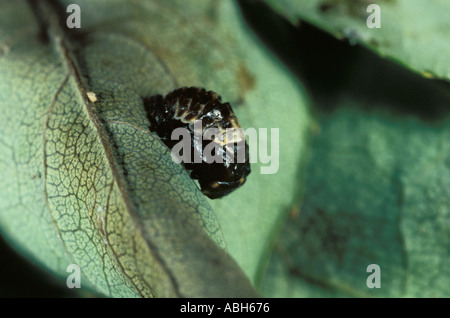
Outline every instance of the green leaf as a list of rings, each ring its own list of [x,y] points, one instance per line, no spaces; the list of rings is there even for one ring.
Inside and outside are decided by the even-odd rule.
[[[266,0],[272,7],[287,18],[295,25],[301,18],[327,31],[339,39],[348,38],[351,44],[360,43],[383,57],[387,57],[428,78],[438,78],[450,80],[450,55],[443,52],[450,52],[450,24],[448,14],[450,7],[450,2],[445,0],[424,1],[420,0],[384,0],[369,2],[362,0],[310,0],[306,1],[290,0]],[[381,15],[381,28],[369,28],[365,22],[372,12],[367,12],[367,6],[372,3],[380,5]]]
[[[242,297],[256,295],[246,274],[254,281],[280,217],[295,198],[296,175],[292,173],[302,154],[308,119],[305,103],[297,84],[273,58],[265,52],[245,26],[234,3],[206,1],[192,5],[185,1],[108,1],[80,1],[82,28],[78,30],[65,28],[67,1],[53,2],[2,1],[0,16],[0,144],[1,192],[0,205],[0,226],[2,233],[14,247],[58,276],[67,277],[66,268],[71,262],[80,265],[83,274],[82,283],[107,296],[131,297],[138,296]],[[150,133],[141,97],[167,93],[179,86],[198,86],[219,92],[225,100],[231,102],[243,127],[280,128],[280,172],[275,175],[262,175],[258,170],[262,164],[255,164],[246,185],[228,197],[214,202],[205,198],[183,168],[171,160],[170,152],[154,134]],[[229,252],[243,268],[244,273],[226,251],[228,245]],[[219,221],[210,206],[215,208]]]
[[[247,30],[242,18],[225,21],[221,21],[227,38],[235,36],[240,43],[245,43],[254,49],[241,53],[241,63],[249,69],[254,79],[254,88],[245,94],[245,105],[234,109],[244,129],[253,128],[258,132],[258,143],[265,133],[263,129],[267,129],[268,146],[260,143],[258,147],[257,162],[251,165],[252,172],[244,186],[223,199],[210,202],[220,221],[229,251],[254,284],[258,285],[267,262],[272,244],[289,209],[299,198],[299,188],[304,182],[303,170],[298,166],[307,152],[307,140],[309,135],[310,117],[307,107],[307,99],[304,90],[284,66],[275,59],[251,32]],[[271,162],[262,163],[261,151],[273,156]],[[264,174],[264,169],[270,166],[274,168],[273,174]],[[272,132],[278,129],[279,139],[272,141]],[[236,8],[226,5],[229,10],[234,12]],[[231,13],[226,16],[237,16]]]
[[[450,115],[449,111],[450,91],[447,82],[429,81],[362,51],[348,67],[355,72],[341,75],[351,79],[336,94],[318,97],[318,126],[311,142],[311,157],[308,165],[303,203],[292,212],[290,220],[285,224],[274,250],[262,287],[262,293],[268,297],[446,297],[450,294]],[[381,288],[368,289],[366,281],[371,273],[366,271],[369,264],[378,264],[381,270]]]

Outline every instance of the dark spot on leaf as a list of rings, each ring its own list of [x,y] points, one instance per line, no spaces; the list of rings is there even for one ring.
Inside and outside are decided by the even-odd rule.
[[[378,41],[374,39],[370,39],[372,40],[369,40],[369,44],[374,47],[378,47],[379,45]]]
[[[289,218],[292,220],[294,220],[298,218],[300,214],[300,209],[299,205],[294,205],[291,209],[289,213]]]
[[[330,0],[327,2],[323,3],[319,6],[319,10],[323,13],[328,13],[332,9],[336,14],[349,15],[355,18],[361,18],[365,15],[367,6],[369,3],[365,0],[350,0],[352,1],[344,0]]]
[[[250,72],[246,66],[246,65],[241,63],[239,66],[237,76],[240,89],[241,96],[242,100],[246,94],[255,87],[256,80],[252,73]]]
[[[340,212],[332,213],[326,211],[320,207],[314,207],[316,209],[306,210],[301,219],[300,231],[304,239],[310,243],[311,251],[316,250],[320,250],[326,252],[334,259],[337,264],[342,265],[343,258],[348,245],[349,237],[347,229],[346,212]]]
[[[319,10],[323,13],[327,13],[329,10],[333,8],[333,5],[332,5],[328,3],[323,3],[325,4],[321,4],[319,7]]]

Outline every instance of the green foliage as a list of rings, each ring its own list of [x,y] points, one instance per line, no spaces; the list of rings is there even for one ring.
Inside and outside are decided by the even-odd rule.
[[[1,199],[0,222],[3,236],[17,249],[58,276],[66,277],[66,265],[73,263],[81,266],[83,284],[104,295],[116,297],[162,297],[187,296],[196,297],[253,296],[257,295],[245,273],[254,280],[262,259],[267,252],[277,221],[294,199],[298,180],[291,174],[301,157],[308,118],[301,92],[289,73],[277,64],[246,28],[233,2],[204,1],[199,6],[183,1],[108,1],[77,1],[82,11],[82,29],[65,29],[66,8],[70,1],[40,1],[31,8],[27,1],[1,1],[0,40],[2,51],[0,58],[0,128]],[[243,127],[285,127],[291,136],[285,134],[280,151],[290,153],[281,159],[281,173],[274,178],[259,173],[257,163],[245,187],[221,201],[212,203],[204,197],[182,166],[174,163],[167,148],[149,129],[141,97],[167,93],[180,86],[197,86],[220,92],[224,99],[232,103]],[[239,223],[247,232],[236,231],[234,225]],[[290,140],[299,146],[292,149]],[[275,202],[269,194],[279,197]]]
[[[311,139],[311,155],[308,163],[302,202],[282,228],[261,288],[263,294],[269,297],[447,297],[450,291],[450,221],[449,206],[450,168],[449,164],[450,116],[449,112],[450,92],[448,83],[422,78],[359,47],[352,48],[332,40],[310,27],[299,27],[301,53],[311,59],[292,62],[301,68],[314,98],[317,124]],[[408,67],[420,72],[427,70],[443,78],[448,77],[448,55],[442,56],[440,46],[448,44],[444,28],[437,31],[439,25],[449,22],[441,20],[447,4],[435,0],[426,8],[412,1],[380,1],[383,22],[381,30],[367,29],[360,15],[367,4],[362,1],[328,1],[329,6],[320,10],[318,1],[298,2],[281,1],[276,3],[283,13],[292,20],[301,17],[334,34],[345,27],[352,26],[362,37],[355,39],[366,46],[375,39],[381,44],[385,38],[397,36],[403,40],[391,40],[392,53],[381,52],[381,56],[390,55]],[[372,263],[381,267],[381,288],[370,289],[366,287],[367,267]],[[406,30],[404,35],[397,34],[397,30]],[[315,42],[307,40],[315,36]]]
[[[339,39],[347,38],[354,44],[359,43],[374,51],[382,57],[387,57],[428,78],[438,78],[450,80],[450,55],[445,53],[450,51],[450,25],[448,14],[450,7],[450,2],[445,0],[422,1],[418,0],[381,0],[377,1],[355,0],[312,0],[308,1],[288,0],[264,0],[293,23],[297,23],[300,19],[307,21],[327,31]],[[365,23],[371,12],[367,12],[367,6],[372,3],[379,4],[381,11],[381,28],[369,29]]]
[[[450,290],[450,222],[450,171],[449,163],[450,135],[449,92],[435,87],[424,89],[427,85],[413,76],[402,78],[390,75],[390,82],[397,90],[387,91],[379,80],[371,79],[370,74],[377,73],[376,68],[366,63],[361,75],[341,94],[334,97],[333,111],[323,110],[318,117],[318,133],[312,140],[312,152],[307,171],[304,199],[298,211],[284,227],[276,245],[261,291],[269,297],[446,297]],[[366,285],[368,264],[378,264],[381,269],[381,289],[369,289]],[[432,118],[423,118],[416,110],[430,93],[436,97],[427,101],[427,112]],[[398,84],[414,88],[416,101],[397,95],[402,91]],[[374,94],[363,96],[355,95],[365,84],[372,88]]]
[[[429,2],[398,0],[377,1],[382,10],[382,29],[370,29],[366,27],[367,0],[291,1],[239,2],[243,11],[233,1],[137,0],[78,0],[82,13],[81,29],[65,28],[66,8],[72,1],[0,1],[0,190],[0,228],[2,237],[19,253],[49,272],[64,290],[68,264],[81,265],[83,296],[134,297],[253,297],[261,294],[268,297],[447,297],[450,291],[450,190],[450,113],[450,92],[448,82],[429,78],[449,79],[447,5],[443,0]],[[221,200],[208,200],[181,165],[173,163],[169,150],[150,129],[141,98],[168,92],[180,86],[196,86],[215,91],[232,104],[243,128],[268,129],[268,153],[279,153],[279,170],[274,174],[262,174],[260,168],[276,163],[262,163],[259,154],[245,185]],[[366,284],[368,264],[378,264],[381,269],[381,288],[369,289]],[[271,128],[279,128],[279,142],[270,143]],[[296,74],[308,90],[304,90],[292,74]]]

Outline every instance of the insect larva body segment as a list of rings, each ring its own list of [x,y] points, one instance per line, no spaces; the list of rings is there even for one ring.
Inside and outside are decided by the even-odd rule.
[[[189,131],[191,138],[191,161],[183,163],[186,169],[191,171],[190,176],[198,180],[203,193],[212,199],[223,197],[233,191],[245,182],[250,171],[248,148],[243,131],[229,103],[222,103],[221,98],[217,93],[200,88],[192,87],[184,87],[175,90],[164,97],[160,94],[144,99],[144,103],[150,123],[150,129],[158,134],[167,147],[172,149],[180,140],[171,140],[172,132],[177,128],[184,128]],[[209,162],[204,150],[211,142],[214,143],[214,156],[222,158],[222,162]],[[210,127],[215,129],[214,139],[208,140],[201,139]],[[194,131],[196,124],[201,119],[201,131]],[[195,162],[194,157],[196,153],[201,157],[201,162]]]

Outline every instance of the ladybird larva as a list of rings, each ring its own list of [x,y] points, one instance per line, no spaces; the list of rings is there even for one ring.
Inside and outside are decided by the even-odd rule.
[[[221,198],[233,191],[245,183],[247,177],[251,171],[247,144],[243,130],[229,103],[222,103],[221,98],[217,93],[196,87],[183,87],[175,90],[165,96],[157,95],[144,99],[144,104],[150,124],[150,129],[158,135],[168,148],[172,149],[180,141],[171,139],[173,131],[178,128],[184,128],[188,130],[190,135],[191,157],[189,162],[183,162],[184,167],[189,171],[191,178],[198,180],[202,192],[211,199]],[[205,154],[205,149],[211,143],[214,147],[214,155],[224,160],[211,162]],[[212,139],[198,138],[199,134],[203,137],[208,129],[215,129],[216,133]],[[197,131],[197,122],[201,122],[201,132]],[[197,161],[194,157],[196,153],[200,154]]]

